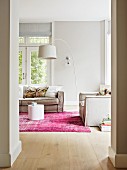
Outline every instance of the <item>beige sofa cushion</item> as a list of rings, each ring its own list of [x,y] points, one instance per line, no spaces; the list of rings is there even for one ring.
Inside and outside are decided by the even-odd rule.
[[[45,97],[46,92],[48,89],[48,87],[40,87],[36,89],[36,97]]]
[[[49,86],[47,91],[46,92],[45,96],[47,97],[51,97],[56,98],[58,93],[58,90],[59,92],[62,88],[62,86]]]
[[[21,104],[25,106],[26,105],[32,104],[32,102],[37,102],[37,104],[51,105],[58,104],[59,104],[59,100],[60,99],[56,98],[42,97],[44,98],[39,97],[41,98],[30,98],[20,99],[21,103]]]
[[[26,90],[26,91],[23,97],[28,98],[32,98],[36,96],[36,88],[35,87],[31,87],[29,86]]]

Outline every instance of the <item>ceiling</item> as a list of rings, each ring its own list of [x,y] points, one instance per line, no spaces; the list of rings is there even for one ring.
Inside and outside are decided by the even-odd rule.
[[[110,19],[111,14],[110,13],[110,6],[111,0],[19,0],[19,16],[20,20],[43,21],[98,21],[108,19]]]

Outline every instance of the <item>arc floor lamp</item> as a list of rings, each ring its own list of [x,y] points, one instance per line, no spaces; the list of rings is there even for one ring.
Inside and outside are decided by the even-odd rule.
[[[57,59],[56,46],[52,44],[47,44],[49,45],[43,45],[39,46],[39,52],[38,57],[42,59]],[[73,55],[71,51],[70,45],[64,40],[62,39],[55,39],[55,41],[61,41],[65,44],[68,49],[70,53],[71,58],[72,56],[73,68],[75,81],[76,95],[77,93],[77,81],[76,74],[75,63]],[[65,57],[67,64],[70,64],[70,59],[67,55],[66,58]]]
[[[56,53],[56,47],[53,45],[47,44],[49,45],[43,45],[39,46],[39,52],[38,57],[44,59],[56,59],[57,58]]]

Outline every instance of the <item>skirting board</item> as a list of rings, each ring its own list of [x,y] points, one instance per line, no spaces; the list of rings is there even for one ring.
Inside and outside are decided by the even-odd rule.
[[[11,165],[12,165],[19,155],[22,150],[22,145],[21,141],[19,141],[17,146],[11,154]]]
[[[11,167],[15,160],[16,160],[22,149],[21,141],[20,140],[17,146],[13,152],[14,153],[9,154],[11,153],[4,154],[0,154],[0,167]]]
[[[109,148],[109,157],[112,163],[115,168],[127,168],[127,154],[116,154],[114,150],[110,147]]]

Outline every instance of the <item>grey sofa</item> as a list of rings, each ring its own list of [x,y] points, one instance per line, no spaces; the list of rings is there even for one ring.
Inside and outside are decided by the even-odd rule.
[[[58,91],[58,92],[55,98],[51,97],[46,97],[30,98],[19,98],[19,112],[28,112],[28,105],[29,105],[33,102],[37,102],[37,104],[43,104],[44,106],[44,111],[47,112],[63,112],[64,102],[64,92],[62,91]]]

